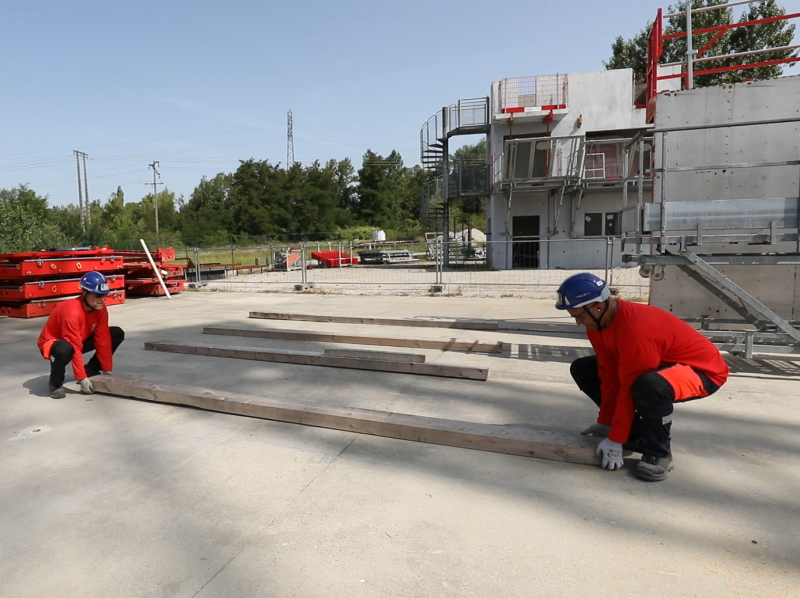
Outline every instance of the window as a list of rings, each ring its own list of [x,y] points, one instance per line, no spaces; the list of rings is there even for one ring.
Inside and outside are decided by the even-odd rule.
[[[586,213],[584,216],[584,237],[597,236],[612,236],[618,234],[619,212],[598,212],[596,213]]]

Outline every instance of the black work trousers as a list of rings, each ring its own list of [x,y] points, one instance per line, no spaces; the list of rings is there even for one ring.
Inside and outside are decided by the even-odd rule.
[[[52,390],[64,384],[66,368],[72,361],[74,354],[74,348],[69,342],[63,339],[58,339],[52,345],[50,357],[51,366],[49,383]],[[112,355],[123,341],[125,336],[123,330],[119,327],[113,326],[108,328],[110,330]],[[85,366],[88,375],[95,375],[102,370],[96,352]],[[82,354],[95,350],[94,335],[90,335],[83,343]]]
[[[630,434],[626,444],[634,444],[639,446],[645,455],[660,457],[671,456],[671,431],[673,408],[676,395],[673,387],[667,379],[653,371],[639,376],[631,387],[631,397],[636,410]],[[598,372],[598,364],[596,355],[576,359],[571,365],[570,372],[578,387],[599,407],[601,402],[600,380]],[[707,392],[706,396],[714,393],[719,387],[708,379],[704,373],[695,370]],[[684,400],[702,397],[691,397]]]

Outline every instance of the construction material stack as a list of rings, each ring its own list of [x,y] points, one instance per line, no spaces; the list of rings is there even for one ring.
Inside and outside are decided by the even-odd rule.
[[[80,295],[79,281],[82,275],[90,271],[99,271],[107,277],[111,291],[106,300],[106,305],[125,303],[125,266],[122,258],[113,250],[107,246],[100,248],[79,248],[0,255],[0,316],[27,318],[49,315],[59,302]]]
[[[126,251],[117,252],[123,259],[126,272],[125,283],[125,288],[128,295],[143,296],[161,296],[166,294],[144,251]],[[177,263],[172,263],[175,259],[175,251],[172,247],[164,249],[160,248],[150,253],[170,294],[184,291],[186,282],[185,265]]]

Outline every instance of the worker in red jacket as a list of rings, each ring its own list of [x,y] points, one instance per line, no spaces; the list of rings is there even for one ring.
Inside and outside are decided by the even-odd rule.
[[[38,347],[44,358],[51,361],[50,384],[50,398],[61,399],[67,395],[63,387],[67,365],[72,362],[75,379],[79,382],[82,393],[94,394],[94,385],[90,378],[101,373],[110,374],[113,369],[112,355],[125,338],[122,328],[108,326],[108,312],[104,301],[109,292],[109,286],[105,277],[99,272],[87,272],[80,281],[81,296],[60,303],[49,317],[38,339]],[[93,350],[95,354],[84,367],[82,354]]]
[[[579,388],[599,406],[598,421],[581,434],[604,437],[596,448],[603,468],[614,470],[623,466],[623,444],[634,445],[643,456],[636,468],[636,476],[647,481],[663,481],[674,467],[671,450],[671,426],[674,403],[705,397],[714,393],[726,382],[729,370],[718,349],[705,337],[685,322],[668,312],[655,307],[612,298],[605,281],[589,273],[582,273],[566,278],[558,290],[557,309],[566,311],[585,329],[596,355],[577,359],[571,366],[571,373]]]

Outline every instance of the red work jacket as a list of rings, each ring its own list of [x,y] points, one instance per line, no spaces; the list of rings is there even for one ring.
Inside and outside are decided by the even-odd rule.
[[[37,344],[44,357],[49,359],[50,347],[55,340],[62,339],[70,343],[74,349],[72,364],[76,381],[87,377],[84,367],[82,354],[83,342],[94,334],[93,340],[102,371],[113,371],[113,366],[110,333],[108,323],[108,313],[105,306],[100,310],[86,311],[81,297],[60,302],[51,314],[39,336]]]
[[[676,364],[686,365],[707,375],[710,380],[720,387],[727,379],[729,370],[719,351],[709,340],[688,324],[667,311],[648,305],[619,301],[619,307],[610,325],[601,331],[587,330],[587,335],[598,358],[598,372],[601,383],[601,405],[597,422],[612,425],[608,438],[615,442],[622,443],[627,442],[635,411],[630,390],[636,379],[643,374]]]

